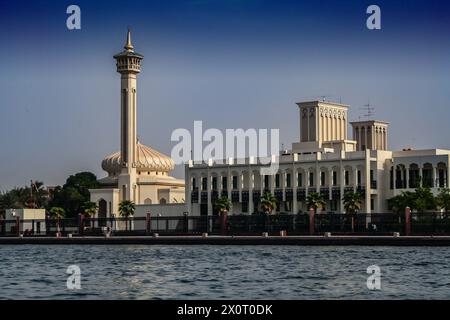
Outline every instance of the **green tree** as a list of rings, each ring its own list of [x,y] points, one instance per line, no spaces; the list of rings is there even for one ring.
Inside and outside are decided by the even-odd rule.
[[[128,230],[128,221],[129,217],[133,215],[135,211],[135,205],[132,201],[126,200],[124,200],[119,203],[119,215],[126,218],[126,230]]]
[[[398,195],[387,200],[388,202],[388,208],[394,212],[401,213],[405,211],[406,207],[408,207],[413,211],[423,212],[427,210],[435,210],[437,206],[437,202],[434,196],[429,187],[421,187],[414,190],[414,192],[408,191],[403,191]]]
[[[436,199],[431,190],[429,187],[420,187],[415,190],[416,199],[415,200],[415,209],[419,212],[423,212],[427,210],[435,210],[437,206]]]
[[[215,201],[215,207],[219,212],[221,214],[227,214],[231,207],[231,203],[230,199],[226,196],[222,196]]]
[[[306,198],[306,203],[308,208],[311,209],[311,208],[314,209],[315,214],[317,211],[317,209],[322,209],[325,207],[326,203],[326,202],[323,196],[319,193],[315,192],[310,192]]]
[[[278,202],[276,198],[273,194],[269,192],[265,192],[261,198],[261,207],[264,211],[267,214],[271,214],[276,207]]]
[[[393,197],[387,200],[388,204],[388,208],[394,212],[399,213],[401,213],[405,211],[406,207],[410,207],[411,210],[415,210],[416,199],[416,195],[414,192],[408,191],[403,191],[398,195]]]
[[[342,200],[343,200],[343,205],[346,212],[346,213],[353,214],[360,210],[362,205],[362,198],[360,193],[358,192],[354,192],[350,191],[345,193]]]
[[[65,184],[61,187],[57,187],[53,192],[52,198],[48,206],[51,207],[55,206],[65,208],[68,217],[76,217],[80,213],[82,213],[86,202],[89,202],[90,198],[89,189],[96,189],[99,185],[95,175],[89,172],[81,172],[74,175],[72,175],[67,179]]]
[[[447,212],[449,212],[450,210],[450,189],[446,188],[441,188],[436,198],[437,205],[442,209]]]

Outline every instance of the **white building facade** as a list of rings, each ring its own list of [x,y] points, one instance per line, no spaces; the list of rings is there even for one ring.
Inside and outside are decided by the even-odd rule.
[[[325,101],[298,102],[300,117],[300,142],[292,144],[292,149],[281,152],[274,160],[278,162],[279,170],[273,175],[261,175],[261,164],[251,157],[243,161],[229,160],[219,164],[211,160],[200,163],[191,161],[185,166],[186,200],[186,210],[192,215],[213,215],[217,213],[214,207],[215,200],[221,196],[227,196],[232,202],[231,214],[250,214],[260,211],[260,197],[266,190],[275,195],[279,201],[278,212],[296,213],[308,211],[305,200],[309,193],[317,192],[323,195],[327,202],[324,212],[344,213],[342,198],[346,191],[360,192],[363,199],[361,212],[369,213],[374,212],[379,213],[388,212],[387,200],[403,191],[412,190],[420,186],[428,186],[436,194],[441,187],[449,187],[449,169],[450,151],[441,149],[392,151],[388,151],[388,123],[381,121],[364,121],[352,122],[353,139],[348,139],[348,112],[349,106]]]

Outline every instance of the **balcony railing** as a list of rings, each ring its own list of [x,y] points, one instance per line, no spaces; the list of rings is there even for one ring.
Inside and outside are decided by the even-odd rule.
[[[300,188],[298,189],[297,190],[297,201],[304,201],[306,198],[306,192],[305,188]]]
[[[320,193],[324,198],[328,199],[329,195],[329,188],[327,187],[321,187],[320,189]]]
[[[247,190],[242,190],[242,202],[248,202],[249,200],[249,191]]]
[[[357,186],[356,191],[358,193],[363,197],[365,196],[366,192],[366,190],[365,186]]]
[[[274,190],[275,196],[278,200],[278,201],[282,201],[283,197],[283,190],[281,189],[276,189]]]
[[[232,202],[239,202],[239,191],[235,190],[233,190],[231,194],[232,195],[231,199],[232,197]]]
[[[340,187],[333,187],[332,190],[332,198],[335,199],[339,199],[341,196],[340,191]]]
[[[345,187],[344,188],[344,193],[351,192],[355,191],[354,190],[352,186],[347,186]]]
[[[191,194],[191,202],[194,203],[198,203],[199,197],[198,188],[196,189],[194,189]]]
[[[261,192],[258,190],[254,190],[253,193],[253,202],[257,203],[258,202],[260,201],[261,197]]]
[[[205,204],[206,203],[208,202],[208,195],[207,191],[202,191],[201,194],[201,203]]]
[[[285,195],[286,201],[292,201],[293,199],[293,192],[292,188],[286,188],[285,191]]]

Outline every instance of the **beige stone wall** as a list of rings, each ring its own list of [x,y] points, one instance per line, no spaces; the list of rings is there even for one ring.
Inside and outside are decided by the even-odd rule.
[[[312,101],[313,102],[298,103],[300,110],[300,142],[310,142],[315,141],[321,143],[321,142],[347,140],[347,125],[348,127],[347,116],[348,106],[328,102]]]

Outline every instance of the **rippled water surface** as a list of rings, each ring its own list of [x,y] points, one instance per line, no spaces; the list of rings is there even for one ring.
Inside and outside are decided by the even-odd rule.
[[[137,246],[130,245],[116,246],[14,246],[2,245],[0,249],[0,299],[214,299],[397,299],[414,298],[437,299],[450,298],[450,248],[428,247],[320,247],[285,246]],[[381,291],[369,291],[366,285],[367,275],[366,270],[369,265],[378,265],[381,269]],[[81,290],[67,290],[67,267],[74,264],[81,268]]]

